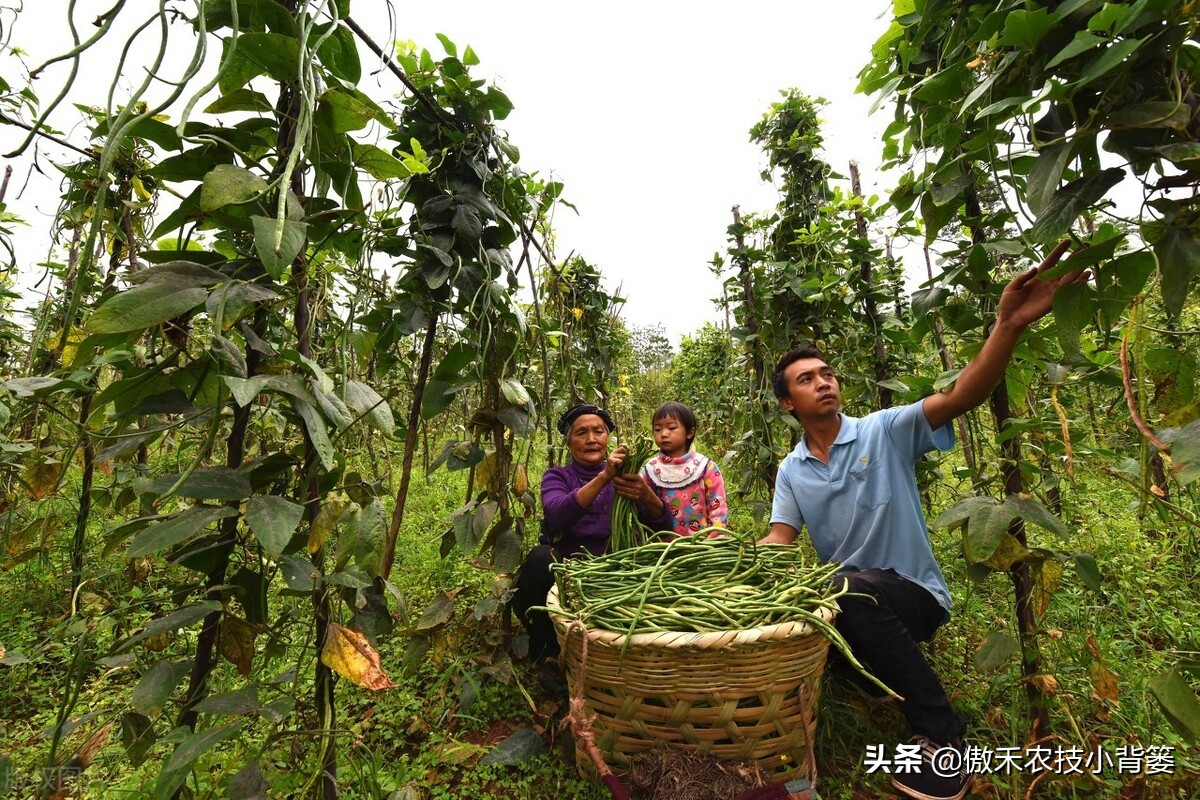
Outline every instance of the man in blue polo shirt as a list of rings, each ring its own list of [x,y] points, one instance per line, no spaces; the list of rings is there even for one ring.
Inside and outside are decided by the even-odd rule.
[[[1089,274],[1079,269],[1059,279],[1041,280],[1037,275],[1059,262],[1067,243],[1056,248],[1039,267],[1014,279],[1002,293],[996,324],[980,352],[962,371],[951,389],[904,407],[881,410],[858,420],[840,413],[840,392],[835,373],[816,347],[797,349],[783,356],[774,375],[774,391],[781,405],[800,422],[805,432],[798,446],[780,463],[767,543],[791,544],[805,526],[820,559],[843,564],[850,591],[866,597],[843,597],[837,626],[857,656],[877,677],[904,698],[899,706],[916,734],[909,749],[923,758],[919,771],[893,774],[893,784],[908,796],[922,800],[960,800],[974,777],[938,752],[947,746],[961,749],[966,723],[953,709],[940,682],[917,643],[929,640],[949,615],[950,595],[933,555],[913,471],[916,460],[931,450],[948,450],[955,444],[951,421],[983,402],[1003,377],[1021,332],[1048,312],[1058,287],[1087,280]]]

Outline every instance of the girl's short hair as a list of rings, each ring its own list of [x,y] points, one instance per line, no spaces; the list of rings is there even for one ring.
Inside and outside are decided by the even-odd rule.
[[[675,418],[684,426],[685,430],[691,432],[687,438],[687,444],[689,448],[694,440],[697,425],[695,414],[690,407],[682,403],[674,401],[662,403],[654,412],[652,418],[652,424],[661,420],[669,418]]]

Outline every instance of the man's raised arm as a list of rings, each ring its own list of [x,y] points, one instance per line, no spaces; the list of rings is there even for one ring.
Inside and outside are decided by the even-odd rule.
[[[1061,287],[1086,281],[1091,274],[1083,269],[1077,269],[1056,280],[1039,280],[1038,275],[1056,265],[1071,244],[1063,240],[1039,266],[1017,277],[1006,286],[1002,293],[996,323],[979,353],[964,367],[953,386],[949,390],[924,398],[923,411],[931,427],[936,429],[984,402],[1003,377],[1020,336],[1028,326],[1042,317],[1051,309],[1054,295]]]

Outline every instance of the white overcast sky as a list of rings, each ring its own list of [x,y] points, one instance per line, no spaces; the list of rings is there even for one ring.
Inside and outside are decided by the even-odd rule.
[[[521,152],[521,167],[565,182],[564,198],[577,205],[579,215],[561,207],[555,217],[559,258],[574,250],[601,269],[611,290],[619,286],[628,300],[623,316],[633,325],[663,324],[673,341],[719,315],[712,302],[721,290],[707,263],[723,249],[734,203],[746,211],[771,209],[777,199],[775,189],[758,178],[765,159],[747,134],[785,87],[793,87],[830,101],[823,114],[827,161],[844,174],[851,158],[860,162],[867,194],[884,190],[876,171],[887,110],[868,115],[871,99],[853,94],[858,72],[868,60],[870,44],[888,27],[890,2],[743,2],[735,4],[618,1],[601,4],[538,2],[499,3],[458,0],[453,3],[396,3],[394,38],[412,40],[439,57],[443,51],[434,33],[444,33],[461,47],[470,44],[482,60],[475,74],[495,81],[516,105],[503,126]],[[32,266],[45,258],[45,234],[57,204],[57,174],[43,158],[50,179],[34,174],[18,200],[32,158],[17,158],[6,204],[31,224],[17,239],[19,263]],[[12,42],[27,51],[30,65],[70,48],[64,0],[34,0],[11,26]],[[72,101],[103,105],[124,33],[84,57],[74,91],[50,122],[75,143],[85,142]],[[382,44],[390,34],[382,0],[353,0],[350,13]],[[384,98],[402,89],[387,72],[370,77],[376,63],[364,55],[363,91]],[[131,56],[122,85],[126,97],[156,45],[151,38]],[[67,72],[61,64],[46,71],[34,87],[44,104],[55,96]],[[91,35],[91,20],[113,3],[78,0],[81,36]],[[121,14],[129,28],[158,6],[147,0],[132,0]],[[190,57],[190,39],[179,26],[177,60]],[[0,144],[9,150],[17,140],[11,127],[0,126]],[[0,73],[12,82],[20,75],[10,60]],[[43,144],[41,154],[58,159],[61,149]],[[193,3],[176,4],[191,16]]]

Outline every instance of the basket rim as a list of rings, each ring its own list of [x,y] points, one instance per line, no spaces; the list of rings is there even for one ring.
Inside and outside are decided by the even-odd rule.
[[[772,642],[823,634],[808,622],[792,621],[746,629],[709,632],[669,631],[640,633],[631,635],[600,628],[584,628],[589,643],[624,647],[627,639],[630,647],[677,649],[725,649],[731,646],[767,642]],[[552,622],[565,638],[566,632],[575,621],[565,616],[558,600],[558,586],[551,586],[546,602]],[[816,613],[831,625],[836,614],[828,608],[819,608]]]

